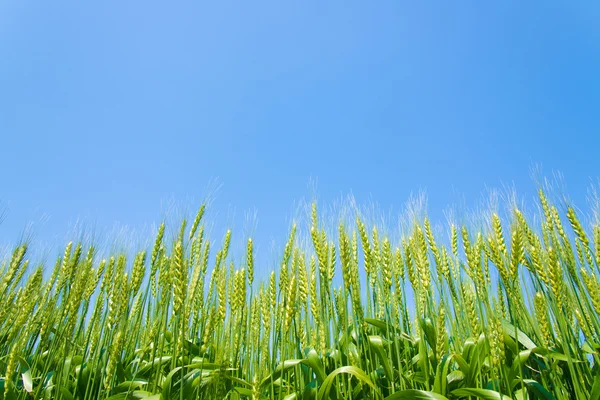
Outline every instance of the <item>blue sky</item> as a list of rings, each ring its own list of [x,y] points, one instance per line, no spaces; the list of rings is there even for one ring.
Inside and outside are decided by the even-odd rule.
[[[460,198],[473,205],[490,188],[513,186],[529,201],[537,190],[529,172],[537,164],[548,177],[557,170],[563,174],[569,196],[584,207],[586,191],[599,175],[600,81],[600,7],[598,2],[450,2],[348,1],[156,2],[4,1],[0,3],[0,200],[6,216],[0,227],[0,244],[13,244],[32,221],[35,241],[62,244],[78,219],[100,231],[124,224],[134,230],[161,220],[172,203],[193,211],[217,180],[221,184],[210,210],[219,227],[231,226],[243,232],[247,214],[256,212],[258,222],[250,225],[263,250],[274,239],[282,246],[297,202],[316,194],[325,205],[351,192],[360,204],[376,201],[383,210],[399,210],[412,193],[425,190],[433,218],[441,219],[443,209]]]

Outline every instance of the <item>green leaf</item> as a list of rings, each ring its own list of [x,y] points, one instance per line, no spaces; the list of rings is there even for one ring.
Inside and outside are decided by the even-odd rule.
[[[22,377],[23,385],[24,388],[28,393],[32,393],[33,389],[33,382],[30,370],[28,368],[28,370],[22,373]]]
[[[207,362],[195,362],[190,364],[186,365],[186,368],[198,369],[203,370],[215,370],[220,369],[224,366],[221,364],[219,364]]]
[[[386,375],[389,380],[393,381],[394,377],[392,368],[391,367],[387,353],[384,347],[383,340],[380,336],[369,336],[369,342],[371,347],[377,355],[384,369]]]
[[[316,373],[317,378],[320,385],[326,379],[326,375],[324,367],[322,362],[320,358],[314,348],[311,348],[306,355],[306,359],[302,363],[306,365],[312,369]]]
[[[437,347],[436,342],[437,344],[436,335],[436,330],[430,318],[422,318],[421,321],[421,326],[425,334],[425,338],[430,347],[435,351]]]
[[[119,393],[109,397],[105,400],[132,400],[136,399],[141,400],[160,400],[160,395],[145,391],[134,391],[127,393]]]
[[[182,367],[177,367],[172,370],[167,376],[162,385],[161,399],[164,400],[170,400],[171,398],[171,389],[172,385],[173,377],[176,373],[181,373],[182,369]]]
[[[241,385],[244,385],[248,387],[252,387],[253,385],[250,383],[240,378],[235,377],[231,375],[226,375],[225,378],[231,380],[231,381]]]
[[[127,393],[119,393],[114,395],[113,395],[107,398],[106,400],[126,400],[129,394]]]
[[[522,379],[523,382],[529,391],[533,394],[538,398],[548,400],[556,400],[554,396],[543,386],[538,382],[534,380],[530,379]]]
[[[569,361],[569,356],[566,355],[558,352],[547,352],[546,356],[555,360],[567,362]],[[578,363],[584,362],[583,361],[571,358],[571,362]]]
[[[398,328],[393,326],[382,320],[370,318],[365,318],[363,321],[377,328],[386,336],[390,331],[396,334],[396,338],[400,338],[407,341],[414,342],[413,338],[408,335],[404,332],[399,332]]]
[[[242,396],[247,397],[252,397],[253,395],[253,394],[252,390],[246,388],[238,387],[234,387],[232,390],[238,393]]]
[[[118,385],[113,389],[113,393],[118,394],[116,393],[128,392],[132,391],[141,387],[147,384],[148,382],[144,380],[134,380],[130,381],[127,381],[123,382]]]
[[[277,381],[282,374],[287,371],[301,363],[305,361],[304,359],[293,359],[291,360],[287,360],[279,364],[274,372],[262,380],[260,386],[260,391],[269,386],[272,382]]]
[[[529,396],[528,398],[527,389],[525,388],[521,388],[521,389],[514,391],[513,392],[513,397],[517,399],[515,400],[528,400]]]
[[[486,389],[470,388],[462,388],[454,390],[451,394],[460,398],[463,397],[474,396],[481,399],[488,400],[511,400],[510,397],[503,395],[496,391]]]
[[[412,399],[419,400],[448,400],[447,397],[437,393],[424,391],[420,390],[411,389],[409,390],[404,390],[399,392],[395,392],[395,393],[385,398],[384,400],[408,400]]]
[[[588,354],[596,354],[597,352],[588,341],[587,341],[583,343],[581,347],[582,351],[583,351]],[[593,347],[597,347],[597,344],[596,346]]]
[[[306,385],[303,392],[303,400],[312,400],[316,399],[317,395],[317,383],[314,379]]]
[[[184,345],[187,351],[193,356],[197,356],[201,355],[201,351],[200,347],[191,341],[190,340],[186,340],[184,343]]]
[[[538,347],[525,333],[511,324],[505,320],[501,320],[501,323],[505,332],[512,338],[516,340],[527,349],[533,349]],[[515,335],[516,332],[516,337]]]
[[[156,358],[152,361],[146,362],[142,368],[137,372],[137,376],[146,378],[148,373],[152,372],[154,369],[159,368],[163,365],[168,363],[172,360],[172,356],[164,356],[162,357],[158,357]]]
[[[600,400],[600,374],[596,374],[593,385],[590,394],[590,400]]]
[[[371,318],[364,318],[364,322],[365,322],[379,329],[382,333],[386,334],[387,333],[389,328],[388,323],[382,320],[375,319]]]
[[[319,400],[328,398],[334,382],[336,377],[341,374],[348,374],[352,375],[358,379],[362,383],[367,385],[372,388],[377,397],[381,397],[377,389],[371,380],[363,370],[357,367],[353,366],[345,366],[337,369],[330,373],[325,380],[318,393],[317,399]]]
[[[65,387],[60,387],[60,389],[59,389],[62,395],[65,400],[73,400],[74,398],[70,391]]]
[[[450,372],[447,376],[447,384],[450,385],[455,382],[459,382],[465,379],[465,376],[463,372],[459,370],[457,370]]]
[[[519,376],[521,369],[527,362],[532,354],[536,354],[541,356],[545,356],[552,359],[560,361],[569,362],[569,357],[561,353],[556,352],[552,352],[545,348],[538,347],[531,349],[527,349],[520,351],[518,355],[514,358],[512,366],[510,371],[509,378],[511,381],[515,379]],[[579,360],[571,359],[572,362],[582,362]]]
[[[451,366],[452,356],[445,355],[437,366],[434,384],[433,392],[440,394],[445,395],[447,391],[447,386],[448,380],[447,378],[450,366]]]
[[[459,354],[454,354],[454,360],[457,364],[459,368],[460,371],[464,374],[464,378],[466,381],[466,385],[469,386],[471,385],[471,378],[472,376],[471,371],[471,367],[463,357]]]

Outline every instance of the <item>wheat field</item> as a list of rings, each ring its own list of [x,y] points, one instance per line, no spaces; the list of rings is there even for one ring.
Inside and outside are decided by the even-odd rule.
[[[243,257],[233,257],[230,250],[232,231],[226,231],[218,244],[209,242],[202,205],[194,220],[180,222],[171,241],[166,239],[164,223],[160,225],[153,246],[131,253],[100,254],[91,243],[70,242],[53,265],[32,265],[28,260],[28,245],[19,245],[0,265],[0,399],[356,399],[600,399],[600,222],[582,219],[572,207],[556,207],[539,191],[539,216],[528,216],[513,207],[505,219],[491,212],[480,227],[449,224],[435,229],[425,216],[391,232],[362,218],[360,213],[333,226],[321,220],[316,205],[302,230],[293,224],[273,272],[257,274],[267,268],[255,265],[253,240],[247,237]]]

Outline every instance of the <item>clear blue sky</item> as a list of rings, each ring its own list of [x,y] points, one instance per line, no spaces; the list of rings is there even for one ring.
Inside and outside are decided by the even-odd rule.
[[[296,201],[313,195],[308,182],[316,179],[319,198],[325,203],[352,192],[360,203],[375,200],[385,209],[399,210],[410,194],[425,189],[434,217],[459,196],[473,204],[489,188],[511,185],[530,200],[537,189],[529,174],[533,165],[542,164],[544,174],[562,171],[570,196],[584,206],[585,192],[600,174],[600,7],[598,2],[541,2],[259,1],[162,2],[142,1],[62,1],[38,2],[10,0],[0,2],[0,199],[6,212],[0,228],[0,244],[13,243],[32,220],[37,241],[63,240],[78,218],[103,231],[119,223],[136,229],[164,217],[165,201],[171,200],[195,210],[214,178],[222,184],[211,209],[220,226],[232,224],[241,229],[246,212],[257,212],[256,236],[263,249],[272,238],[283,244]]]

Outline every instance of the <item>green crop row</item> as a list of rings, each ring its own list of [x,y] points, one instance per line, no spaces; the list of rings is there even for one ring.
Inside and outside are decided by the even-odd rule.
[[[381,227],[368,225],[357,212],[355,220],[325,227],[313,206],[308,234],[300,238],[294,224],[275,271],[256,283],[253,242],[249,238],[243,259],[236,263],[230,253],[231,231],[227,231],[221,245],[214,246],[205,234],[203,205],[191,225],[183,221],[172,241],[165,240],[165,224],[161,224],[153,248],[130,254],[117,253],[101,258],[90,243],[70,243],[53,266],[29,267],[27,245],[21,245],[0,265],[0,399],[289,399],[598,399],[600,395],[599,349],[600,337],[600,223],[583,224],[569,206],[562,215],[540,192],[541,218],[530,220],[516,208],[505,221],[492,212],[480,229],[452,225],[435,232],[427,218],[412,220],[395,241]]]

